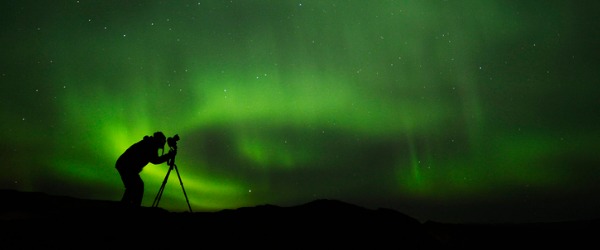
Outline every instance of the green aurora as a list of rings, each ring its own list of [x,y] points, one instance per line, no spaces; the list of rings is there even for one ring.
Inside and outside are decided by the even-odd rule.
[[[600,93],[597,47],[600,41],[596,1],[394,1],[314,0],[296,1],[1,1],[0,8],[2,26],[0,67],[3,163],[0,188],[36,191],[93,199],[119,200],[124,189],[114,165],[119,155],[131,144],[156,131],[180,136],[177,165],[193,211],[213,211],[265,204],[292,206],[318,199],[337,199],[370,208],[391,208],[423,220],[454,221],[543,221],[600,217],[599,181]],[[149,164],[142,173],[145,184],[144,206],[151,206],[169,166]],[[187,205],[176,175],[171,172],[160,206],[172,211],[187,211]]]

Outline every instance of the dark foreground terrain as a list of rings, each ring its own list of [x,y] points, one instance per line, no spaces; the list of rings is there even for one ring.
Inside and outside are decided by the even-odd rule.
[[[392,249],[472,249],[540,247],[597,248],[600,244],[599,220],[527,224],[451,224],[435,222],[422,223],[415,219],[394,210],[384,209],[372,210],[335,200],[319,200],[292,207],[266,205],[213,212],[170,212],[161,208],[145,207],[134,209],[123,207],[115,201],[90,200],[32,192],[23,192],[11,190],[0,190],[0,249],[66,249],[107,248],[122,249],[127,247],[159,249],[223,249],[228,248],[267,249],[313,249],[317,248]]]

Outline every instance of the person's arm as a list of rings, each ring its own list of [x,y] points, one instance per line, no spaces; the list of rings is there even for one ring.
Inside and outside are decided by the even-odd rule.
[[[151,163],[156,164],[161,164],[167,161],[175,156],[176,152],[177,151],[171,151],[166,154],[164,154],[161,156],[160,157],[157,153],[156,155],[157,156],[150,160]]]

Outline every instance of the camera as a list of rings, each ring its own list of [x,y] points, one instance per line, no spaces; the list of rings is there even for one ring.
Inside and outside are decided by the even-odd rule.
[[[180,139],[180,138],[177,134],[172,137],[167,138],[167,142],[169,147],[175,149],[177,149],[177,141],[181,140]]]

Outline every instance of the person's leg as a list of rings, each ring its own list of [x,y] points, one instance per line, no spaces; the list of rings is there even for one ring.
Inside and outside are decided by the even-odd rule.
[[[129,204],[133,203],[131,201],[131,194],[130,190],[126,188],[122,197],[121,202],[125,204]]]
[[[134,201],[136,185],[136,178],[137,174],[124,171],[118,170],[119,173],[125,188],[125,190],[121,200],[121,202],[127,205],[134,205],[135,203]]]
[[[143,197],[144,189],[144,185],[143,181],[139,175],[140,174],[136,174],[131,177],[131,181],[130,194],[131,195],[130,200],[133,206],[141,206]]]

